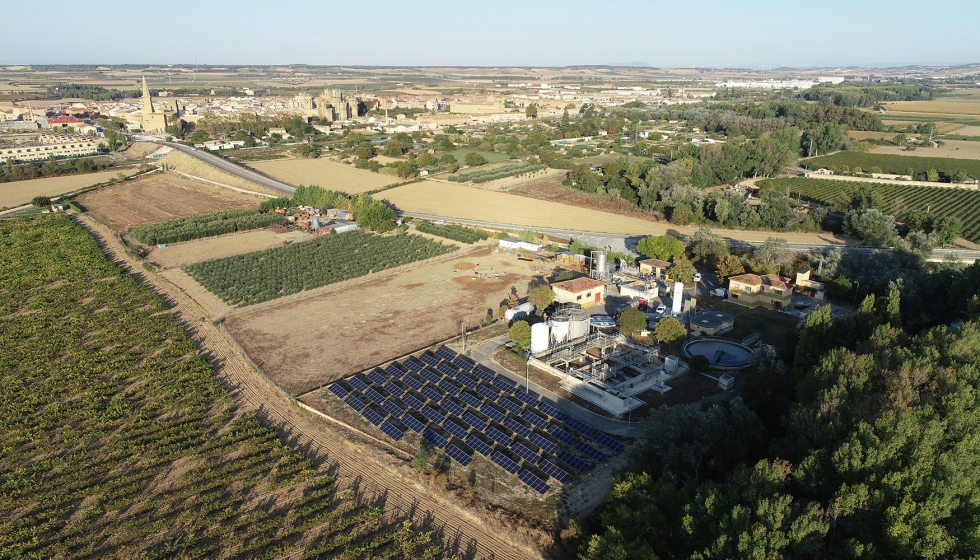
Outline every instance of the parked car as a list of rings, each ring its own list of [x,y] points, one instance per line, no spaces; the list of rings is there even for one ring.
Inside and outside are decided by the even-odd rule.
[[[664,304],[660,304],[656,309],[656,313],[661,315],[665,313],[667,308]]]
[[[726,294],[726,290],[723,288],[716,288],[718,289],[711,290],[710,294],[713,296],[724,298]]]
[[[701,281],[702,277],[700,272],[694,272],[693,277],[693,281],[696,283]]]

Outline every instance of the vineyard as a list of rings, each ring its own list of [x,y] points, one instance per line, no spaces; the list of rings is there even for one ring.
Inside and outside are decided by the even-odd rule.
[[[201,215],[190,216],[153,224],[142,225],[132,230],[132,236],[143,244],[150,245],[172,243],[267,227],[283,221],[283,216],[273,213],[261,213],[256,210],[224,210]]]
[[[459,247],[436,242],[417,235],[405,234],[390,236],[380,236],[359,232],[348,232],[311,241],[199,263],[186,268],[189,275],[228,304],[242,306],[258,303],[343,281],[452,252]]]
[[[534,173],[546,168],[547,166],[527,163],[513,163],[485,170],[478,170],[470,172],[453,174],[448,176],[448,180],[452,182],[465,182],[470,181],[474,183],[482,183],[508,177]]]
[[[0,557],[183,558],[241,557],[270,558],[297,553],[306,557],[393,558],[438,557],[442,552],[409,525],[385,516],[378,507],[362,502],[354,491],[340,491],[333,479],[250,415],[234,419],[227,395],[214,383],[210,366],[196,352],[194,344],[174,322],[161,299],[142,288],[134,278],[106,260],[95,240],[65,216],[0,221],[0,350],[0,443]]]
[[[416,229],[421,232],[449,239],[466,244],[472,244],[478,241],[486,240],[489,236],[486,232],[469,228],[455,224],[446,224],[442,225],[433,223],[425,220],[420,220],[417,224]]]
[[[926,173],[930,170],[937,170],[941,178],[946,179],[958,170],[964,170],[969,177],[980,178],[980,161],[976,160],[911,156],[844,151],[831,155],[818,157],[807,160],[803,160],[799,163],[811,169],[823,167],[837,171],[847,170],[854,172],[856,167],[865,173],[870,173],[873,167],[880,168],[882,173],[895,174],[909,174],[913,176]]]
[[[792,196],[830,205],[838,204],[850,197],[850,193],[859,186],[871,186],[880,196],[888,213],[896,200],[900,199],[901,205],[908,209],[923,211],[928,209],[930,214],[938,218],[952,216],[959,218],[963,224],[963,237],[974,242],[980,242],[980,191],[953,188],[917,186],[899,184],[869,183],[799,178],[781,178],[757,182],[760,187],[770,186],[781,189],[788,189]]]

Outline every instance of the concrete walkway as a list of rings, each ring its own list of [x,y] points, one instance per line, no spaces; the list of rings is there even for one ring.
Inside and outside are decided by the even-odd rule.
[[[638,437],[643,431],[642,425],[638,422],[629,422],[606,417],[588,410],[568,400],[533,382],[529,382],[529,390],[536,394],[549,404],[557,408],[566,414],[609,434],[627,437]],[[509,341],[508,336],[500,336],[473,347],[471,357],[477,362],[493,370],[497,373],[516,382],[523,388],[526,383],[526,379],[508,370],[499,364],[494,358],[495,351],[502,345]]]

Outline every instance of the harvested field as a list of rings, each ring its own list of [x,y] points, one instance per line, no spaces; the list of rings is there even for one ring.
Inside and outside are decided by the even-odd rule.
[[[313,296],[292,298],[231,313],[226,320],[227,327],[251,356],[275,381],[294,394],[301,394],[334,380],[414,351],[459,333],[460,322],[469,319],[470,326],[480,324],[489,309],[495,311],[513,288],[523,297],[534,274],[529,265],[510,256],[481,247],[469,253],[458,253],[399,269],[397,273],[373,275],[326,289]],[[475,277],[477,271],[486,272],[488,277]],[[463,270],[470,263],[473,269]]]
[[[81,196],[78,201],[96,219],[119,232],[125,231],[135,226],[219,210],[237,208],[256,208],[263,197],[246,194],[196,181],[175,174],[153,173],[128,182],[107,187]]]
[[[891,102],[884,104],[888,114],[893,113],[904,115],[921,115],[942,117],[946,116],[961,117],[971,117],[980,118],[980,101],[974,99],[960,98],[920,101],[909,101]]]
[[[121,154],[130,159],[142,159],[161,148],[160,145],[147,142],[134,142],[127,147],[126,149],[121,151]]]
[[[929,157],[959,159],[980,160],[980,143],[971,141],[959,140],[944,140],[944,146],[939,148],[925,147],[919,147],[913,151],[906,151],[902,148],[897,146],[880,146],[872,149],[871,153],[893,154],[914,157]]]
[[[35,196],[54,196],[68,193],[116,178],[121,173],[127,176],[139,171],[134,168],[102,172],[20,181],[5,183],[0,183],[0,208],[13,207],[29,203]]]
[[[848,131],[847,135],[858,141],[871,139],[893,141],[895,137],[901,133],[880,132],[870,131]]]
[[[177,268],[204,261],[262,250],[282,245],[286,242],[299,242],[315,239],[312,235],[297,230],[277,233],[270,229],[261,229],[180,243],[170,244],[163,248],[152,248],[146,260],[163,269]]]
[[[966,126],[962,127],[959,127],[949,132],[957,135],[966,136],[980,136],[980,126]]]
[[[339,191],[349,194],[357,194],[381,188],[402,181],[399,177],[359,169],[324,158],[317,159],[290,159],[248,163],[251,167],[273,178],[296,185],[318,185],[326,189]]]
[[[172,169],[183,172],[196,177],[234,187],[275,196],[282,196],[282,192],[276,191],[224,171],[212,165],[194,157],[183,153],[177,150],[173,150],[157,161],[161,164],[166,164]]]

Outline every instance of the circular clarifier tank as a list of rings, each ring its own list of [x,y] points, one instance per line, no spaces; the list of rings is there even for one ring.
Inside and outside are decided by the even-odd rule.
[[[738,343],[728,341],[712,339],[690,341],[684,345],[684,351],[689,356],[701,355],[707,358],[712,366],[720,368],[740,368],[748,365],[751,357],[751,349]]]

